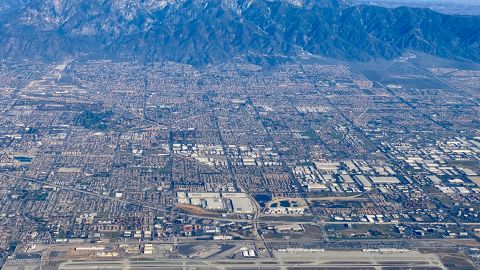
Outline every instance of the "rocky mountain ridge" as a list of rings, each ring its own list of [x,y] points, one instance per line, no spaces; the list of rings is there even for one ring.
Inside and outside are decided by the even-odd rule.
[[[148,61],[168,60],[200,65],[240,58],[255,62],[267,62],[274,63],[279,60],[292,59],[300,52],[347,60],[393,59],[406,51],[416,51],[452,59],[480,62],[480,17],[445,15],[426,9],[404,8],[390,9],[373,6],[349,6],[346,2],[334,0],[91,0],[6,0],[0,7],[0,41],[3,45],[0,49],[0,58],[11,60],[17,59],[58,60],[67,57],[84,57],[98,59],[112,59]]]

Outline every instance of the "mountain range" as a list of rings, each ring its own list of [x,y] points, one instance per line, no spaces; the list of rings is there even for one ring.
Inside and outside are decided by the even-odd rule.
[[[300,52],[345,60],[393,59],[406,51],[416,51],[456,60],[480,62],[480,16],[445,15],[428,9],[402,7],[394,9],[364,5],[353,5],[340,0],[2,0],[0,7],[0,58],[6,60],[31,59],[49,61],[75,57],[98,59],[152,61],[167,60],[199,65],[227,61],[238,58],[259,63],[294,59]]]

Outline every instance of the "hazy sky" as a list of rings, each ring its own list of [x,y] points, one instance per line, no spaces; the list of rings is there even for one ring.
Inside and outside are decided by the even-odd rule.
[[[469,4],[471,5],[480,6],[480,0],[352,0],[352,2],[360,2],[364,3],[373,2],[381,2],[386,3],[390,2],[397,3],[426,4],[430,3],[451,4]]]
[[[414,3],[429,2],[448,3],[461,3],[476,4],[480,4],[480,0],[381,0],[379,1],[386,2],[410,2]],[[369,0],[365,0],[363,1],[367,1]]]

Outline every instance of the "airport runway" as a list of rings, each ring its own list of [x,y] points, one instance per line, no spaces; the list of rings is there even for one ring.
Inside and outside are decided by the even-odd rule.
[[[232,270],[261,269],[277,270],[314,267],[317,269],[330,269],[334,268],[339,269],[383,269],[384,267],[402,269],[427,269],[448,270],[440,261],[437,255],[433,254],[425,254],[415,251],[392,253],[380,253],[374,252],[348,251],[342,252],[326,251],[324,252],[277,252],[275,259],[220,259],[216,260],[184,259],[141,260],[133,261],[126,260],[114,261],[68,261],[61,264],[59,270],[97,270],[101,269],[110,270],[135,270],[158,269],[183,270],[204,269]]]

